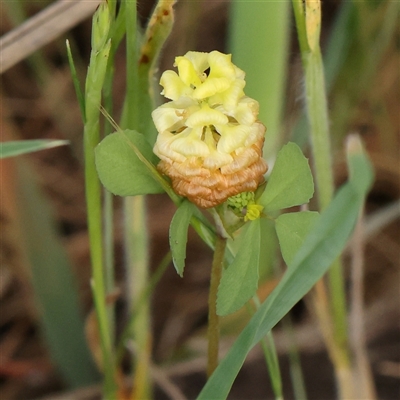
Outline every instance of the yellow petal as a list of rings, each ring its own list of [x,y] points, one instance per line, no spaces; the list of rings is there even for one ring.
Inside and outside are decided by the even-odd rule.
[[[187,119],[186,124],[189,127],[201,127],[211,125],[228,124],[228,117],[221,112],[210,108],[207,104],[203,104],[201,109],[195,112]]]
[[[217,148],[220,152],[230,153],[236,150],[243,145],[251,131],[251,127],[243,125],[236,125],[231,124],[227,125],[221,125],[215,126],[216,130],[222,135],[218,143]]]
[[[216,143],[210,128],[206,127],[205,136],[204,142],[208,145],[210,152],[209,156],[204,159],[204,167],[213,170],[217,169],[229,164],[233,161],[233,157],[231,155],[218,151],[216,147]]]
[[[233,64],[235,72],[235,76],[237,79],[244,80],[245,78],[245,72],[239,68],[237,66]]]
[[[158,132],[177,130],[184,125],[184,121],[190,113],[194,112],[200,108],[197,102],[189,98],[185,97],[180,97],[177,101],[173,101],[166,103],[155,109],[152,113],[152,118]]]
[[[251,220],[255,220],[259,218],[260,218],[262,210],[264,209],[264,207],[260,205],[256,204],[250,204],[247,206],[247,210],[246,215],[244,219],[246,221]]]
[[[180,78],[187,86],[198,87],[202,82],[191,61],[182,55],[181,57],[175,57],[175,64],[178,69],[178,73]]]
[[[177,113],[177,110],[173,108],[163,108],[159,107],[152,112],[152,118],[158,132],[162,132],[168,130],[183,119],[183,117]]]
[[[167,131],[163,131],[165,132],[158,134],[157,140],[153,148],[153,152],[161,159],[170,162],[174,161],[181,162],[185,161],[185,157],[172,149],[170,145],[173,140],[175,139],[175,135],[172,134]]]
[[[193,93],[193,97],[197,99],[205,99],[218,93],[222,92],[226,90],[230,87],[232,81],[229,79],[224,77],[216,78],[212,78],[208,77],[200,86],[195,89]]]
[[[174,71],[168,70],[162,74],[160,81],[160,85],[164,87],[164,89],[161,93],[167,98],[173,100],[178,100],[182,96],[189,96],[193,93],[193,89],[189,86],[185,85],[181,78]]]
[[[227,89],[210,97],[209,104],[213,105],[216,104],[222,104],[228,113],[232,110],[237,106],[239,101],[244,95],[243,89],[245,85],[245,81],[237,79],[234,81],[232,81]],[[193,95],[196,96],[196,90]]]
[[[194,68],[199,75],[203,74],[205,70],[209,68],[208,57],[209,57],[209,53],[201,52],[190,51],[186,53],[184,57],[191,61],[192,65],[193,64]]]
[[[259,103],[255,100],[248,97],[243,97],[240,101],[234,111],[233,116],[240,124],[248,125],[252,125],[256,120],[258,115],[259,109]]]
[[[245,141],[244,146],[247,147],[251,146],[253,144],[258,142],[264,137],[266,130],[265,126],[261,123],[259,122],[255,122],[255,123],[251,125],[249,134]]]
[[[209,54],[209,58],[210,71],[209,78],[225,77],[231,81],[233,81],[236,77],[236,72],[233,64],[231,61],[231,54],[224,54],[217,51],[213,51]]]
[[[203,128],[201,127],[192,129],[190,128],[185,129],[182,133],[175,135],[175,138],[170,144],[171,149],[176,152],[186,157],[196,156],[197,157],[204,157],[208,156],[210,152],[208,147],[201,139],[202,132]]]

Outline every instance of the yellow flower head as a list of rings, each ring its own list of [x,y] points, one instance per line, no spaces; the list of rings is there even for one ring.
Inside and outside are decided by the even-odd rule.
[[[157,169],[171,178],[174,190],[179,194],[188,198],[200,207],[207,208],[223,203],[229,197],[245,191],[254,191],[262,181],[268,166],[262,158],[262,148],[264,140],[265,126],[257,120],[259,106],[257,101],[245,96],[243,89],[245,85],[245,73],[231,62],[231,55],[225,55],[215,50],[210,53],[189,52],[184,56],[176,57],[175,64],[179,73],[169,70],[164,72],[159,83],[164,87],[162,94],[171,101],[155,109],[152,114],[153,120],[159,134],[154,149],[155,154],[161,159]]]

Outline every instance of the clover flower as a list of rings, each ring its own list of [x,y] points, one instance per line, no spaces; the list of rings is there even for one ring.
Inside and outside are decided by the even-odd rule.
[[[261,214],[264,208],[262,205],[256,204],[254,192],[243,192],[233,196],[229,197],[227,200],[227,205],[236,215],[240,217],[244,217],[245,222],[249,220],[255,220],[261,217]]]
[[[201,208],[213,207],[224,202],[230,197],[243,192],[254,192],[263,180],[263,176],[268,167],[262,157],[265,129],[264,125],[257,120],[259,105],[257,101],[244,95],[245,73],[231,62],[231,55],[225,55],[215,50],[210,53],[190,52],[174,60],[179,73],[170,70],[163,72],[159,83],[163,86],[162,94],[171,101],[164,104],[153,111],[152,116],[158,135],[153,151],[161,160],[157,167],[160,172],[170,177],[173,189],[179,194],[186,197]]]

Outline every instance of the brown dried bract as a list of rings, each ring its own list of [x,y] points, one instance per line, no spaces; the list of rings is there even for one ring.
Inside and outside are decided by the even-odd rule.
[[[160,161],[157,167],[160,172],[170,177],[174,191],[180,195],[186,197],[193,203],[202,208],[210,208],[215,206],[224,202],[230,197],[245,191],[255,191],[259,185],[263,182],[263,176],[266,172],[268,168],[266,163],[262,156],[262,149],[265,137],[261,137],[258,141],[249,147],[244,149],[239,155],[232,154],[234,160],[230,164],[225,166],[220,169],[210,170],[202,167],[202,160],[194,157],[188,159],[185,163],[181,163],[164,160]]]

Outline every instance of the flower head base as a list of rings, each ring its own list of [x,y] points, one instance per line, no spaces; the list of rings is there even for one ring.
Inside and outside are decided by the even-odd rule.
[[[160,82],[164,89],[161,93],[171,101],[157,108],[152,114],[155,125],[159,134],[154,149],[155,154],[161,159],[157,169],[171,178],[174,190],[200,207],[207,208],[223,203],[226,199],[239,193],[255,191],[263,179],[267,166],[262,157],[262,148],[264,140],[265,126],[257,120],[259,106],[257,101],[245,96],[243,89],[245,85],[244,72],[231,63],[231,56],[215,51],[210,53],[188,52],[184,57],[176,57],[175,62],[179,74],[173,71],[166,71],[162,74]]]
[[[255,196],[254,192],[243,192],[238,194],[227,199],[227,205],[236,215],[240,217],[244,217],[245,222],[249,220],[255,220],[261,217],[261,214],[264,208],[263,206],[255,203]]]

